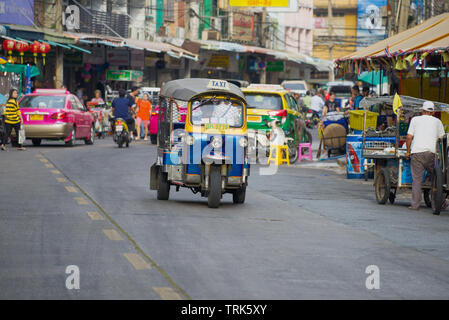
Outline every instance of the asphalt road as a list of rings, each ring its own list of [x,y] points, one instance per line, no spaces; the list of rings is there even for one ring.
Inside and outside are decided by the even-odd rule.
[[[129,149],[119,149],[109,138],[88,146],[79,141],[74,148],[65,148],[62,143],[45,142],[39,147],[28,146],[27,152],[16,151],[0,152],[0,299],[386,299],[449,298],[449,211],[435,217],[424,205],[419,212],[407,210],[409,194],[401,194],[396,205],[379,206],[375,201],[372,183],[346,179],[342,173],[304,164],[283,167],[273,176],[259,175],[259,166],[252,166],[245,205],[233,205],[231,195],[225,195],[220,209],[208,209],[206,199],[182,189],[178,193],[172,188],[169,201],[157,201],[155,192],[149,190],[149,167],[156,157],[156,148],[145,142],[133,143]],[[376,265],[379,271],[380,289],[366,289],[366,267]],[[76,265],[79,270],[79,289],[68,289],[66,267]]]

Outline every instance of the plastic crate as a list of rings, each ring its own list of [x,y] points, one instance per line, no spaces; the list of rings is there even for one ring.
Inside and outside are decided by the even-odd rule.
[[[364,116],[364,110],[353,110],[349,112],[350,116],[349,122],[350,124],[351,129],[358,130],[363,130]],[[377,128],[377,119],[379,114],[375,112],[367,111],[366,110],[367,115],[366,116],[366,129],[370,128],[375,129]]]

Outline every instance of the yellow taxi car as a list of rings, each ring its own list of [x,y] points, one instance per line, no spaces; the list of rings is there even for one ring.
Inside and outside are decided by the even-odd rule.
[[[301,141],[301,139],[307,139],[311,136],[306,134],[305,137],[301,131],[300,121],[302,121],[300,110],[296,100],[291,92],[286,90],[281,85],[252,84],[246,88],[241,88],[248,103],[247,112],[247,123],[249,137],[256,132],[268,133],[271,129],[267,123],[277,119],[281,123],[280,127],[284,130],[286,136],[293,139],[287,142],[289,149],[289,154],[290,162],[293,163],[298,159],[298,149],[299,143],[309,141]],[[256,146],[256,151],[258,143],[268,147],[261,142],[260,133],[253,142]]]

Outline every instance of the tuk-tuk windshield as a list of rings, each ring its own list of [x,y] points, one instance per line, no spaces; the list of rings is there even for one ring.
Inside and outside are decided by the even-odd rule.
[[[202,99],[192,101],[191,108],[191,120],[193,125],[216,124],[226,124],[232,127],[243,127],[243,105],[239,102],[234,100],[218,99]]]

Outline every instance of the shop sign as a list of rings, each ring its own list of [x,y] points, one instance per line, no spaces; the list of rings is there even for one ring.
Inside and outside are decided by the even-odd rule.
[[[34,8],[34,1],[24,0],[2,0],[0,3],[0,23],[5,24],[10,24],[28,26],[33,26]]]
[[[133,70],[107,70],[106,75],[106,80],[117,81],[129,81],[142,82],[143,78],[143,71]]]
[[[284,61],[279,60],[277,61],[267,61],[267,64],[266,71],[273,72],[284,72]]]
[[[289,7],[289,0],[230,0],[230,6],[243,7]]]
[[[232,38],[235,39],[247,41],[250,41],[254,40],[254,16],[249,14],[234,12],[233,15],[233,25]]]
[[[212,55],[207,65],[208,67],[215,68],[221,68],[228,69],[229,67],[230,60],[230,56],[222,55]]]
[[[114,49],[107,48],[107,61],[110,65],[114,65],[129,66],[130,61],[129,60],[129,54],[128,50],[124,49],[120,49],[112,48]]]
[[[139,68],[143,68],[145,65],[145,59],[144,50],[132,50],[131,53],[131,62],[130,66],[132,67]]]
[[[81,66],[83,63],[83,53],[82,53],[78,51],[64,51],[64,58],[63,56],[65,66]]]
[[[160,59],[156,53],[147,53],[147,54],[144,59],[145,67],[155,67],[156,62]]]
[[[104,64],[105,62],[105,51],[104,47],[89,47],[88,50],[91,51],[91,54],[85,53],[83,53],[83,61],[84,63],[88,63],[96,65]]]

